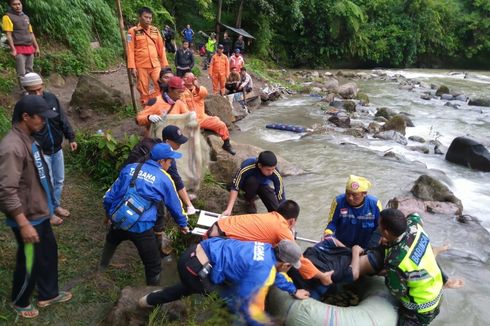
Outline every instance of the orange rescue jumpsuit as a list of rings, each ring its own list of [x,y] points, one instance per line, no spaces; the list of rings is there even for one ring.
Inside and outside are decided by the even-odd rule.
[[[229,238],[245,241],[257,241],[271,244],[275,246],[282,240],[289,240],[294,241],[293,234],[286,220],[283,216],[276,212],[268,212],[270,213],[240,215],[232,216],[219,219],[217,223],[222,232]],[[301,266],[299,271],[303,278],[308,279],[313,278],[316,274],[321,273],[313,264],[311,261],[303,256],[301,256]]]
[[[200,86],[198,90],[195,86],[192,91],[187,88],[183,94],[182,93],[182,98],[186,103],[189,110],[190,111],[196,112],[198,123],[199,121],[200,128],[212,131],[216,133],[224,140],[229,139],[229,131],[225,123],[215,116],[210,116],[205,113],[205,105],[204,101],[208,94],[207,88]]]
[[[144,104],[151,98],[156,97],[160,92],[158,81],[161,68],[169,65],[166,56],[164,42],[157,27],[151,26],[145,30],[140,24],[129,29],[127,42],[128,50],[127,67],[131,69],[137,69],[137,89],[140,94],[140,101]],[[149,84],[149,76],[153,82],[154,91],[150,93]]]
[[[161,95],[157,95],[156,101],[153,105],[147,106],[137,114],[136,119],[137,124],[141,126],[146,126],[148,129],[151,125],[151,123],[148,119],[150,115],[158,115],[162,116],[167,113],[171,106],[163,99]],[[172,110],[168,114],[172,115],[188,113],[189,111],[186,104],[181,100],[177,100],[173,106]]]
[[[229,63],[228,58],[225,54],[221,54],[217,53],[212,56],[211,63],[208,70],[209,76],[211,77],[213,86],[213,93],[218,95],[221,91],[222,96],[225,94],[225,85],[229,72]]]

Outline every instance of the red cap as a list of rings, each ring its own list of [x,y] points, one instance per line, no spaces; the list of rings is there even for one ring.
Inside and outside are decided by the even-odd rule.
[[[183,80],[179,77],[176,76],[172,77],[171,77],[168,82],[168,87],[170,88],[179,89],[183,89],[185,88]]]

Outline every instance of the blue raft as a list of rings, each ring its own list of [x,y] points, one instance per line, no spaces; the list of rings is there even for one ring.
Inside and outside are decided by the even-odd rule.
[[[287,124],[268,124],[267,123],[266,128],[271,129],[281,130],[293,132],[298,133],[302,133],[307,131],[306,128],[299,126]]]

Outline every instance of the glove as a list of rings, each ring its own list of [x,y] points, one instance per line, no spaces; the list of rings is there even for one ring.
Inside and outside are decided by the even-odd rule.
[[[194,206],[190,205],[191,206],[187,206],[187,215],[194,215],[196,212],[196,208],[195,210]]]
[[[196,112],[192,111],[190,113],[190,118],[191,120],[195,120],[197,119],[197,115]]]
[[[148,118],[149,121],[153,123],[156,123],[162,120],[161,116],[157,115],[149,115]]]

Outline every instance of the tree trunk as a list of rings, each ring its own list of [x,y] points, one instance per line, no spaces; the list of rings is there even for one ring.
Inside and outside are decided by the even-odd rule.
[[[241,23],[243,7],[245,0],[241,0],[237,15],[236,24],[236,28],[241,28]]]

